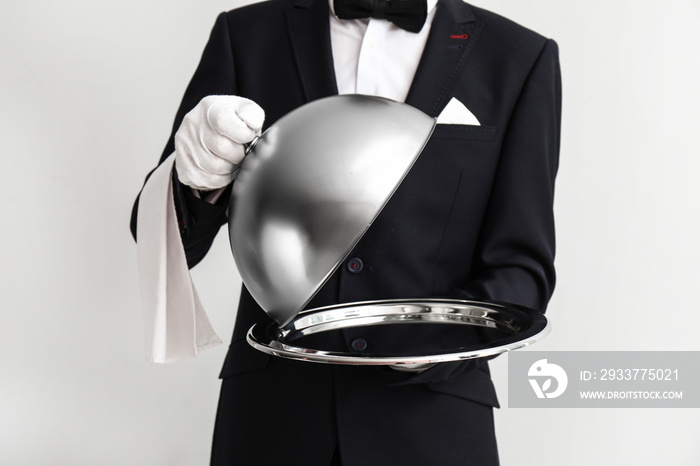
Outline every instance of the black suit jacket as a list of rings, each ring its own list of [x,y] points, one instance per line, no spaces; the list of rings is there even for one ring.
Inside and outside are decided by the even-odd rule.
[[[554,288],[554,224],[552,208],[559,147],[561,94],[557,44],[500,16],[454,0],[440,0],[430,35],[406,102],[432,116],[437,116],[453,96],[463,103],[479,118],[481,126],[439,124],[416,164],[350,257],[360,258],[364,265],[360,274],[341,267],[308,306],[391,298],[428,297],[478,298],[514,303],[544,311]],[[415,376],[374,368],[343,368],[277,360],[251,349],[244,340],[249,326],[269,319],[243,288],[232,343],[221,374],[233,395],[222,397],[214,445],[254,445],[275,411],[299,412],[284,442],[275,435],[272,443],[259,445],[271,456],[269,462],[259,462],[238,449],[234,454],[248,459],[243,464],[285,464],[321,464],[338,437],[344,459],[348,464],[462,464],[471,449],[463,438],[473,436],[468,420],[459,415],[463,403],[498,406],[486,363],[444,363]],[[271,0],[220,15],[177,115],[173,135],[186,113],[208,94],[242,95],[258,103],[266,111],[266,126],[306,102],[337,93],[330,45],[328,7],[326,0]],[[202,203],[176,182],[176,200],[184,244],[191,267],[205,255],[225,216],[227,195],[215,206]],[[344,334],[347,344],[361,337],[369,344],[368,351],[383,347],[382,336],[359,328]],[[275,383],[298,396],[272,401]],[[288,446],[298,451],[298,463],[284,456]],[[161,161],[174,151],[172,134]],[[416,413],[405,422],[399,419],[415,405]],[[238,419],[239,427],[230,427],[221,417]],[[390,429],[376,418],[378,411],[389,420]],[[421,407],[429,399],[438,404],[424,411]],[[437,462],[422,462],[426,452]],[[377,454],[394,460],[382,463]]]

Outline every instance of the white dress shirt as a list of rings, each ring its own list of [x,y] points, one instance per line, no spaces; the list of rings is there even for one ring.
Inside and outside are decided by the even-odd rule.
[[[401,102],[405,101],[427,40],[435,13],[437,0],[427,0],[428,16],[422,29],[417,33],[408,32],[385,20],[372,18],[351,20],[341,20],[334,15],[333,0],[329,0],[331,10],[330,21],[330,32],[334,66],[339,94],[355,93],[380,96]]]
[[[175,158],[172,154],[150,177],[140,196],[137,226],[137,249],[139,277],[144,315],[147,359],[152,362],[165,363],[197,356],[199,351],[222,343],[214,331],[199,300],[188,270],[175,213],[171,182],[171,174]],[[436,8],[437,0],[428,0],[428,14],[426,22],[419,33],[408,32],[383,19],[339,20],[333,12],[333,0],[329,0],[331,9],[330,19],[331,43],[338,90],[340,94],[355,93],[380,96],[403,102],[407,96],[427,40]]]

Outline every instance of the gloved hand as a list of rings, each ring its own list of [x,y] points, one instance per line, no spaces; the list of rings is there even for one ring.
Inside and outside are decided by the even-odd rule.
[[[235,169],[245,157],[245,144],[251,142],[261,131],[265,116],[262,108],[252,101],[238,96],[206,96],[185,117],[175,136],[175,163],[179,179],[184,184],[199,190],[213,190],[224,187],[233,181]]]
[[[435,366],[438,363],[417,363],[413,364],[405,364],[389,365],[390,368],[396,371],[402,372],[419,373],[431,368]]]

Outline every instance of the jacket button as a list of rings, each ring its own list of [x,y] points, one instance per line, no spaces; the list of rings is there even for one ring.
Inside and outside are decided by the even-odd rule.
[[[351,346],[354,351],[364,351],[367,347],[367,343],[365,339],[361,338],[356,338],[351,342]]]
[[[357,258],[352,258],[347,261],[346,266],[348,271],[352,273],[359,273],[362,271],[363,267],[363,263],[361,259]]]

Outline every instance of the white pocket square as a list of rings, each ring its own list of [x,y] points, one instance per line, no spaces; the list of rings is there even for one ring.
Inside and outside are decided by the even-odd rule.
[[[437,118],[437,124],[456,124],[480,126],[480,123],[473,113],[461,102],[457,99],[453,97]]]

